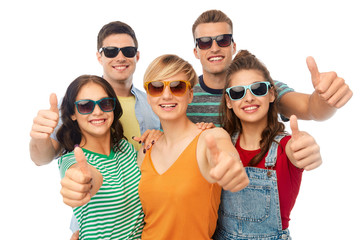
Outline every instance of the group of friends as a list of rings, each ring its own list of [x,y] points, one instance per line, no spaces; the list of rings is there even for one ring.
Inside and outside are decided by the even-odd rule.
[[[74,215],[71,223],[72,239],[286,239],[291,239],[289,228],[290,214],[299,192],[303,170],[311,170],[320,166],[322,162],[319,146],[311,135],[299,129],[297,119],[314,120],[326,120],[351,99],[352,92],[344,80],[334,72],[319,73],[314,58],[306,58],[314,87],[313,94],[298,93],[283,83],[272,79],[268,70],[263,63],[247,50],[237,51],[231,18],[219,10],[210,10],[202,13],[193,24],[194,55],[202,64],[202,75],[198,76],[192,66],[185,60],[173,54],[161,55],[151,62],[144,74],[144,92],[133,86],[133,76],[139,57],[138,44],[135,33],[129,25],[119,21],[111,22],[103,26],[98,35],[97,44],[97,59],[103,67],[102,77],[91,75],[78,76],[68,87],[59,105],[56,94],[50,94],[50,108],[38,112],[31,129],[30,154],[34,164],[44,165],[57,158],[61,177],[61,193],[64,203],[73,208]],[[278,116],[290,122],[291,136]]]

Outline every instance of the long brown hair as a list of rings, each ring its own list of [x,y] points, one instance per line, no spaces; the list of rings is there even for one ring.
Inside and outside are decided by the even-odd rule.
[[[61,154],[65,154],[69,152],[73,151],[75,144],[80,144],[83,137],[82,133],[77,122],[72,120],[71,116],[75,114],[75,104],[76,98],[81,88],[85,85],[89,83],[94,83],[100,85],[104,89],[108,96],[116,99],[115,107],[114,111],[114,119],[112,124],[110,128],[111,136],[111,146],[112,146],[123,138],[125,138],[123,132],[123,128],[119,120],[123,112],[115,92],[111,86],[107,81],[100,77],[93,75],[82,75],[75,79],[68,87],[64,97],[60,108],[61,114],[61,119],[63,123],[59,129],[56,136],[63,150]]]
[[[225,85],[221,102],[220,107],[220,122],[223,128],[232,136],[238,132],[242,133],[242,127],[240,119],[236,115],[233,110],[228,108],[226,104],[226,88],[228,88],[231,81],[231,77],[237,72],[243,70],[255,70],[261,73],[266,81],[270,83],[273,88],[274,84],[269,72],[263,63],[259,60],[247,50],[241,50],[235,57],[233,61],[227,71]],[[277,94],[274,90],[275,101],[270,104],[267,119],[267,126],[263,131],[261,135],[260,148],[261,148],[260,153],[255,156],[249,163],[249,166],[255,166],[261,161],[268,151],[275,137],[280,133],[284,133],[285,129],[284,124],[278,121],[278,111],[276,103]]]

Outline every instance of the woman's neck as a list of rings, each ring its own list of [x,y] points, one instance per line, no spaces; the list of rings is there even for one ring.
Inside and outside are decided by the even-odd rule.
[[[261,135],[263,131],[266,127],[267,126],[267,122],[263,123],[246,123],[242,122],[242,132],[240,138],[240,147],[246,150],[256,150],[260,148]]]
[[[170,145],[174,145],[188,137],[191,137],[194,132],[198,129],[196,125],[190,121],[187,117],[185,117],[181,120],[177,119],[173,121],[161,121],[161,125],[164,133],[163,138],[165,144]]]
[[[111,146],[110,135],[108,136],[100,137],[96,137],[90,136],[92,137],[87,137],[86,140],[83,138],[79,146],[93,152],[104,155],[109,156],[111,152]]]

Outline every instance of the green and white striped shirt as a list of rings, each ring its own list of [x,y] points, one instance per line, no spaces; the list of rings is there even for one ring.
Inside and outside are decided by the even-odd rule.
[[[215,126],[220,127],[219,110],[219,106],[221,101],[222,93],[223,89],[213,89],[206,86],[203,80],[202,74],[199,78],[199,84],[195,85],[193,89],[193,93],[194,95],[192,103],[190,103],[187,109],[187,115],[191,121],[195,123],[202,122],[210,123],[211,122],[215,124]],[[279,101],[281,97],[285,94],[289,92],[293,92],[294,90],[283,83],[278,81],[274,81],[276,89],[278,93],[278,97],[277,101]]]
[[[144,216],[138,193],[138,185],[141,175],[136,160],[137,154],[132,144],[122,139],[118,144],[115,145],[109,156],[106,156],[83,149],[88,163],[100,171],[103,177],[103,183],[100,189],[91,199],[88,203],[80,207],[75,207],[73,210],[80,227],[80,231],[79,235],[80,239],[140,239],[144,224],[143,220]],[[67,169],[76,162],[73,151],[61,157],[58,162],[61,176],[63,178]]]

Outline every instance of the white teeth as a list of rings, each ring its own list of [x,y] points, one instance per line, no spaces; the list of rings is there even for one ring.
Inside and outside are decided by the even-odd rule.
[[[163,108],[167,108],[174,107],[177,105],[175,104],[170,104],[164,105],[166,104],[162,105],[159,105]]]
[[[113,67],[118,70],[122,70],[126,68],[125,66],[116,66],[118,67]]]
[[[94,120],[90,122],[94,124],[99,124],[104,122],[106,120]]]
[[[258,108],[255,106],[250,107],[244,108],[245,111],[248,111],[253,110]]]
[[[213,57],[208,60],[212,61],[218,61],[223,59],[223,57]]]

